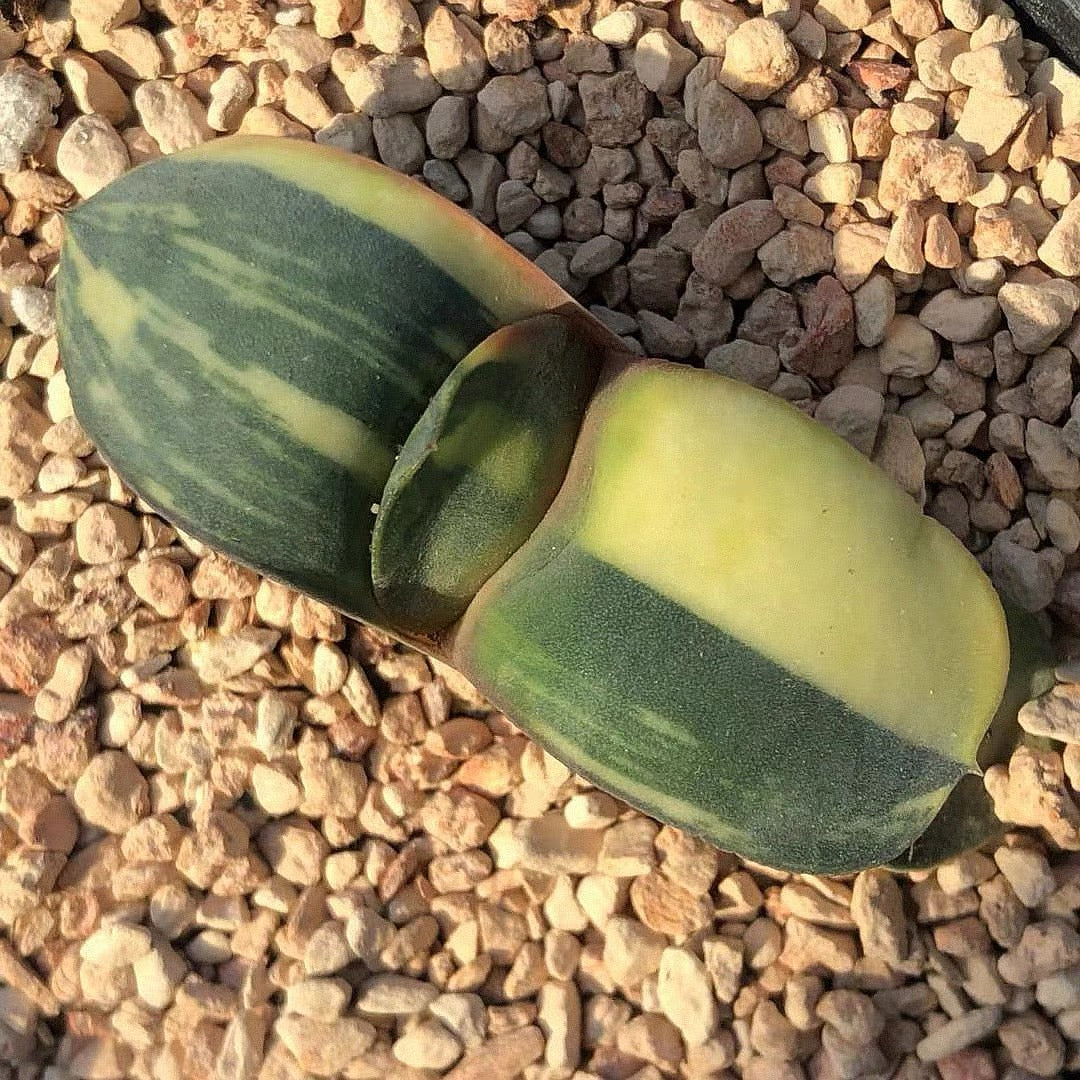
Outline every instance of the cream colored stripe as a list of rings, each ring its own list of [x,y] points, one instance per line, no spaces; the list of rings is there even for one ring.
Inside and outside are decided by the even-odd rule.
[[[142,288],[129,288],[109,271],[91,264],[70,235],[66,240],[65,253],[76,276],[79,306],[117,358],[135,355],[137,330],[141,326],[192,356],[210,382],[223,379],[272,416],[295,440],[345,468],[375,490],[381,490],[393,463],[393,452],[367,425],[334,406],[317,399],[263,368],[234,366],[213,349],[207,331]],[[166,386],[169,380],[158,370],[159,381]]]
[[[175,157],[188,160],[229,161],[265,171],[304,190],[315,192],[330,202],[365,219],[416,247],[423,256],[439,267],[481,302],[502,323],[514,322],[534,314],[573,303],[569,296],[533,265],[466,213],[420,184],[355,155],[325,147],[313,155],[311,146],[285,139],[244,136],[214,141]]]
[[[977,564],[939,524],[923,516],[911,499],[846,444],[778,399],[707,372],[658,365],[634,369],[607,390],[597,417],[595,463],[578,538],[584,548],[760,651],[770,659],[905,739],[972,766],[978,741],[1000,698],[1008,665],[1008,641],[999,601]]]

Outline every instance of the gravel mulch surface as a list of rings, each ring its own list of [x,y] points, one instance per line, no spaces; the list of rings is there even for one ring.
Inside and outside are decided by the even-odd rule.
[[[1080,410],[1073,380],[1080,349],[1080,77],[1023,37],[1007,6],[992,0],[798,0],[645,2],[326,0],[261,5],[243,0],[49,0],[0,30],[0,745],[0,1077],[423,1080],[854,1080],[1028,1080],[1080,1068],[1080,667],[1065,665],[1055,694],[1025,711],[1024,723],[1057,749],[1020,751],[985,780],[1011,831],[998,845],[910,877],[873,869],[845,881],[778,873],[719,852],[629,810],[546,756],[452,672],[218,557],[143,510],[99,458],[74,419],[55,343],[52,288],[63,211],[137,163],[237,130],[332,143],[417,176],[503,234],[639,351],[722,370],[786,398],[857,445],[975,551],[999,587],[1029,611],[1052,613],[1066,655],[1080,634]]]

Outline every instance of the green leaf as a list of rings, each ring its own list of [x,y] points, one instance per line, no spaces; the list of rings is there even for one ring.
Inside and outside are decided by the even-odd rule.
[[[539,523],[563,482],[582,418],[598,374],[599,354],[569,318],[548,313],[498,330],[462,360],[441,386],[406,441],[382,495],[372,541],[373,578],[377,600],[393,625],[420,634],[430,634],[456,622],[483,583],[508,559]]]

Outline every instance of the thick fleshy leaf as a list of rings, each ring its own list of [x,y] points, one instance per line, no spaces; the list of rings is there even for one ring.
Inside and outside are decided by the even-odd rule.
[[[282,139],[228,139],[139,167],[68,215],[58,294],[61,351],[78,417],[112,465],[148,502],[197,536],[242,561],[363,617],[385,623],[371,594],[369,548],[373,514],[398,449],[456,363],[497,327],[571,302],[549,279],[468,215],[413,181],[350,154]]]
[[[593,401],[571,469],[568,488],[531,539],[481,591],[462,623],[453,656],[467,673],[552,753],[631,802],[729,848],[766,862],[801,869],[844,871],[893,858],[924,831],[961,777],[976,768],[976,752],[1001,697],[1009,658],[1005,624],[998,598],[970,555],[876,468],[837,437],[773,397],[706,372],[639,364],[613,379]]]
[[[1017,720],[1021,705],[1050,689],[1054,684],[1054,656],[1050,641],[1036,619],[1003,598],[1011,649],[1011,661],[1005,693],[978,752],[978,761],[981,771],[995,763],[1006,761],[1015,747],[1027,738]],[[953,791],[930,826],[901,857],[893,861],[893,867],[902,870],[928,868],[984,843],[1004,831],[1005,827],[994,812],[993,802],[986,791],[981,774],[966,775]]]
[[[395,627],[430,635],[457,620],[481,586],[510,556],[536,527],[563,483],[583,415],[598,376],[600,355],[569,317],[547,313],[496,331],[460,362],[439,389],[403,447],[382,495],[372,541],[373,580],[379,605]]]

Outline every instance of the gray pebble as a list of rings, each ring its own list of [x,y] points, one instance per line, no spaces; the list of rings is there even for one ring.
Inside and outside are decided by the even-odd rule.
[[[824,424],[862,453],[868,456],[873,452],[884,409],[884,399],[881,394],[862,386],[853,384],[838,387],[825,396],[818,404],[815,413],[815,419]]]
[[[614,333],[621,336],[635,334],[638,330],[638,323],[634,317],[624,312],[616,311],[602,305],[591,305],[589,311]]]
[[[465,147],[469,136],[469,108],[467,99],[447,95],[440,98],[432,105],[426,120],[425,135],[428,146],[434,158],[452,159]]]
[[[1047,606],[1053,598],[1056,581],[1051,564],[1037,553],[999,536],[991,546],[991,574],[996,587],[1016,602],[1023,610],[1032,612],[1040,610]]]
[[[422,174],[430,187],[444,197],[458,204],[466,202],[469,197],[469,188],[452,162],[439,159],[430,159],[423,163]]]
[[[24,155],[37,151],[44,144],[46,133],[56,123],[52,110],[61,104],[61,92],[52,78],[23,69],[14,69],[0,75],[0,172],[13,172],[19,168]]]
[[[1052,498],[1047,505],[1046,528],[1049,539],[1059,551],[1070,556],[1080,548],[1080,518],[1072,507],[1062,499]]]
[[[622,257],[625,249],[622,243],[606,235],[600,235],[581,244],[570,263],[571,273],[584,278],[592,278],[616,265]]]
[[[359,113],[338,115],[326,125],[314,133],[316,143],[333,146],[348,152],[371,158],[375,156],[375,149],[371,118]]]
[[[528,232],[539,239],[548,240],[557,240],[562,234],[562,216],[558,208],[552,204],[545,204],[530,216],[525,225]]]
[[[653,312],[643,310],[638,313],[642,341],[648,355],[676,359],[685,359],[691,356],[695,347],[695,339],[691,332],[672,320]]]
[[[378,155],[382,162],[399,173],[411,176],[422,169],[425,153],[424,139],[414,120],[408,114],[398,114],[384,118],[374,118],[372,122],[373,134]]]
[[[541,206],[541,200],[523,180],[508,179],[498,186],[496,197],[496,210],[498,226],[502,233],[512,232],[526,222]]]
[[[777,350],[770,346],[739,339],[726,343],[709,350],[704,360],[705,366],[721,374],[763,389],[770,387],[779,375],[780,366]]]
[[[1061,430],[1033,417],[1027,422],[1025,444],[1027,452],[1035,468],[1045,482],[1053,488],[1072,490],[1080,488],[1080,461],[1066,446]]]

